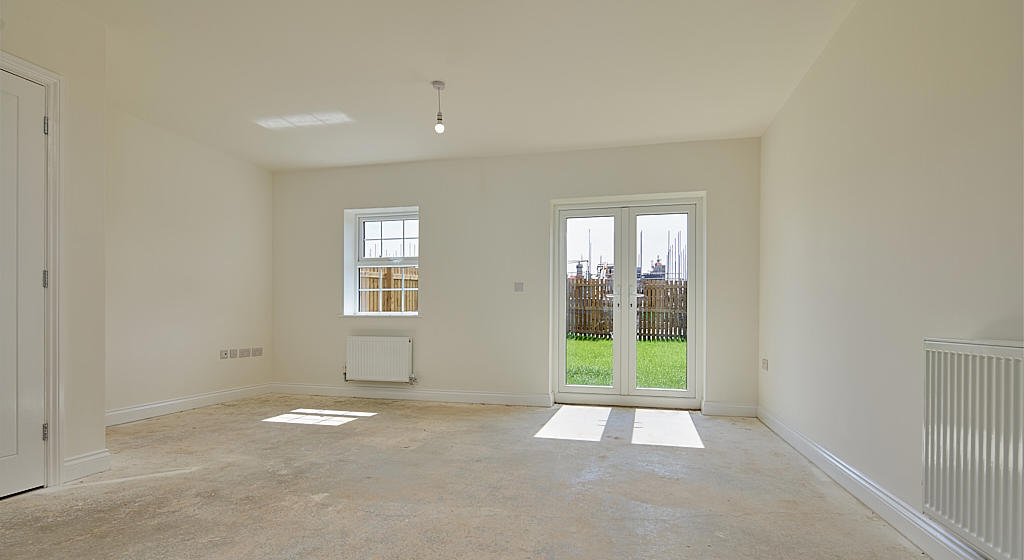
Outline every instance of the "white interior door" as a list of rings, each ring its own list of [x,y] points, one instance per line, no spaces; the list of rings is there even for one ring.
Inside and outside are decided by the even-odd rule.
[[[45,87],[4,71],[0,71],[0,496],[42,486],[45,481],[45,451],[42,433],[44,414],[44,294],[42,280],[45,258],[45,140],[43,133],[43,120],[45,112]]]
[[[555,347],[556,398],[559,402],[688,408],[700,408],[703,339],[699,319],[702,307],[700,218],[699,203],[646,202],[629,205],[618,204],[564,207],[557,212],[558,239],[554,278],[557,303],[557,323]]]

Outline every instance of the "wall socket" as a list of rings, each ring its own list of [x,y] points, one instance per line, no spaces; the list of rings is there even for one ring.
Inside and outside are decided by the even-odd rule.
[[[761,363],[761,367],[766,373],[768,370],[768,359],[766,358],[762,358]]]
[[[219,355],[220,359],[238,358],[257,357],[263,356],[263,347],[254,347],[248,348],[227,349],[220,350]]]
[[[513,291],[519,293],[524,292],[525,290],[525,282],[521,281],[515,281],[513,284]]]

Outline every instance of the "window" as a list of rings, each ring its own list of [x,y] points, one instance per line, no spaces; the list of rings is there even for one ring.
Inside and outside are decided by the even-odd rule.
[[[346,298],[345,314],[417,314],[419,299],[419,217],[417,209],[402,208],[353,211],[349,218],[355,218],[353,226],[352,239],[347,248],[355,254],[354,266],[347,268],[349,284],[355,288],[346,294],[355,298]]]

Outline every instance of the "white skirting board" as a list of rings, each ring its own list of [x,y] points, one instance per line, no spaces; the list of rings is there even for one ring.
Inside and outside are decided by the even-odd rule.
[[[210,405],[259,395],[268,392],[270,383],[251,386],[215,391],[138,405],[119,408],[106,411],[106,426],[111,426]]]
[[[738,403],[715,401],[705,401],[702,402],[701,409],[702,414],[712,416],[758,417],[758,405],[747,403]]]
[[[859,500],[885,520],[908,539],[935,560],[986,560],[983,556],[943,527],[895,496],[818,444],[784,423],[763,408],[759,408],[758,417],[763,423]]]
[[[93,474],[105,471],[110,468],[110,452],[106,449],[96,451],[64,459],[61,471],[61,483],[63,484]]]
[[[362,398],[422,400],[426,401],[536,406],[550,406],[554,403],[550,394],[508,393],[499,393],[421,389],[404,386],[348,385],[344,386],[310,384],[269,383],[259,385],[216,391],[201,394],[109,410],[106,413],[106,425],[111,426],[164,415],[191,409],[274,392],[287,394],[341,396]]]
[[[423,389],[404,386],[395,387],[371,385],[348,385],[342,386],[330,385],[283,383],[269,383],[269,392],[291,394],[355,397],[363,398],[432,401],[441,402],[495,404],[530,406],[552,406],[554,397],[549,393],[501,393]]]

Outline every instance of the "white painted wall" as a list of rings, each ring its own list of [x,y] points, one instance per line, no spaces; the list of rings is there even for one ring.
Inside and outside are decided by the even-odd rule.
[[[53,0],[0,0],[0,18],[4,23],[0,36],[0,49],[61,75],[66,79],[63,118],[63,182],[60,243],[61,247],[59,284],[62,318],[59,337],[61,356],[60,368],[65,382],[65,413],[63,455],[68,458],[105,449],[104,420],[104,238],[103,205],[105,178],[105,32],[102,24],[72,4]]]
[[[759,374],[761,407],[814,440],[914,507],[921,505],[922,338],[931,337],[1020,339],[1024,333],[1024,242],[1022,168],[1022,17],[1020,0],[964,2],[957,0],[865,0],[856,6],[764,136],[761,206],[760,352],[770,360],[770,371]]]
[[[278,173],[274,177],[274,378],[281,382],[341,385],[347,334],[401,334],[415,337],[414,366],[422,389],[532,394],[549,393],[549,312],[551,199],[620,194],[708,190],[708,400],[752,404],[757,402],[756,367],[758,248],[758,199],[760,146],[757,138],[479,159],[454,160]],[[421,213],[421,316],[417,318],[337,317],[342,307],[343,209],[419,205]],[[513,281],[526,281],[525,293],[513,293]]]
[[[107,355],[106,406],[108,410],[269,382],[271,373],[271,221],[271,177],[269,172],[119,111],[112,116],[110,181],[107,193]],[[219,360],[220,348],[264,346],[264,357]]]

